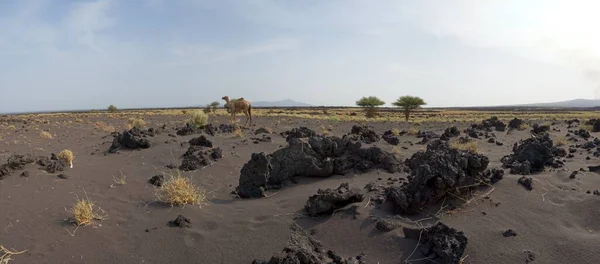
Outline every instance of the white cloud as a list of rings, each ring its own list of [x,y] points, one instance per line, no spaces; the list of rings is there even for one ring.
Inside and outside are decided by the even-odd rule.
[[[70,33],[74,35],[80,43],[86,45],[96,51],[103,51],[97,44],[96,35],[99,31],[109,28],[115,24],[115,19],[108,14],[113,4],[113,0],[99,0],[94,2],[76,3],[70,11],[64,22],[66,27]]]
[[[488,0],[484,1],[470,0],[447,1],[425,0],[410,4],[401,4],[403,12],[424,29],[439,36],[452,36],[457,38],[466,45],[504,49],[525,57],[545,62],[549,62],[577,68],[600,67],[598,60],[600,56],[600,34],[596,33],[600,18],[596,13],[600,6],[600,2],[578,0],[567,2],[559,0],[534,0],[530,1],[510,0]]]

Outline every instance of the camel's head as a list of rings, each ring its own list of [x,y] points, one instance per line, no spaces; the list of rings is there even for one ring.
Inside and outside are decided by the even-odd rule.
[[[222,100],[228,101],[229,99],[229,97],[228,96],[224,96],[223,95]]]

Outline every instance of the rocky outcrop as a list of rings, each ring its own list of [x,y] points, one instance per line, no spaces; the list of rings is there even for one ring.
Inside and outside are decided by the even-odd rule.
[[[180,170],[185,171],[191,171],[203,168],[210,165],[214,161],[218,161],[223,156],[222,151],[219,147],[215,148],[207,148],[200,146],[190,146],[185,154],[184,152],[182,163],[179,167]]]
[[[306,138],[316,136],[317,134],[316,132],[306,127],[300,127],[298,128],[294,128],[288,131],[287,131],[280,133],[283,137],[286,137],[286,141],[290,141],[293,138]]]
[[[551,139],[548,134],[540,134],[518,142],[513,147],[513,154],[502,157],[501,161],[505,168],[510,168],[512,174],[528,175],[534,173],[542,172],[546,166],[561,167],[562,165],[562,161],[558,160],[559,157],[564,157],[568,154],[565,149],[554,147]]]
[[[251,264],[365,264],[363,255],[351,258],[344,258],[330,250],[325,250],[321,242],[311,237],[298,225],[295,223],[290,226],[291,232],[290,239],[286,244],[282,252],[271,257],[269,261],[263,260],[254,260]]]
[[[332,213],[334,210],[339,209],[353,203],[364,201],[364,196],[360,189],[355,188],[351,189],[348,183],[343,183],[336,189],[319,189],[317,193],[309,198],[305,206],[305,209],[310,216],[317,216],[323,214]]]
[[[406,238],[418,240],[422,247],[422,252],[427,256],[433,255],[433,260],[441,260],[448,264],[457,264],[461,263],[461,260],[468,243],[468,240],[464,233],[448,226],[440,222],[435,225],[427,228],[422,228],[416,229],[414,228],[402,227]]]
[[[398,145],[400,142],[399,138],[395,136],[393,132],[390,130],[387,131],[386,130],[382,136],[382,139],[388,143],[392,145]]]
[[[124,131],[120,133],[113,133],[114,138],[111,146],[108,151],[110,153],[114,153],[118,152],[121,148],[132,149],[146,149],[151,147],[150,142],[145,138],[144,138],[146,134],[139,129],[135,127],[128,131]]]
[[[374,128],[364,125],[353,125],[351,132],[349,136],[352,140],[359,141],[361,141],[367,144],[369,144],[374,143],[380,140],[380,136],[375,132]]]
[[[441,136],[440,139],[443,140],[450,140],[450,138],[454,137],[458,137],[460,134],[460,130],[455,126],[451,126],[453,127],[446,128],[444,132]]]
[[[328,177],[334,174],[344,174],[350,171],[364,172],[377,168],[393,173],[399,171],[402,165],[392,154],[384,151],[377,147],[362,148],[360,142],[353,142],[347,138],[314,136],[308,139],[308,143],[295,138],[291,138],[287,147],[278,150],[271,154],[259,153],[253,153],[250,160],[242,167],[237,193],[242,197],[263,197],[266,190],[280,187],[292,178],[300,176],[311,177]]]
[[[416,153],[404,162],[410,170],[408,178],[408,183],[402,186],[392,186],[387,191],[388,200],[393,203],[395,213],[402,214],[410,214],[417,213],[424,206],[435,203],[450,193],[458,195],[473,189],[479,184],[483,182],[489,182],[493,173],[485,173],[490,160],[482,155],[450,148],[448,141],[435,140],[428,144],[426,151],[421,151]]]
[[[17,170],[22,170],[28,164],[32,164],[35,160],[32,155],[26,154],[28,155],[13,154],[7,158],[7,162],[4,164],[0,165],[0,180],[11,174]]]

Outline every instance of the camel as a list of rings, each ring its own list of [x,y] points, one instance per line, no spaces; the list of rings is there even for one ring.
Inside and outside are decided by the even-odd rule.
[[[249,120],[250,122],[250,127],[252,124],[252,118],[251,111],[252,107],[250,102],[241,97],[237,99],[230,100],[228,96],[224,96],[221,100],[225,100],[226,104],[224,105],[226,108],[230,108],[231,112],[231,120],[233,124],[235,117],[236,113],[243,112],[246,117],[246,122],[244,123],[244,127]]]

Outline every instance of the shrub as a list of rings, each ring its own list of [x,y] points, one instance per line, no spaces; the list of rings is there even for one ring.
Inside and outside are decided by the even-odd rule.
[[[568,144],[567,138],[566,140],[564,137],[559,137],[555,139],[554,142],[556,146],[563,146]]]
[[[110,105],[111,106],[108,106],[107,110],[109,111],[107,112],[113,113],[118,111],[116,110],[118,110],[116,106],[112,105]]]
[[[40,137],[44,139],[53,139],[53,138],[52,134],[46,131],[42,131],[40,134]]]
[[[65,149],[63,150],[57,154],[58,159],[61,161],[70,165],[70,168],[73,168],[73,162],[74,156],[72,151],[67,149]]]
[[[368,97],[364,97],[357,101],[356,100],[356,105],[363,107],[366,113],[366,117],[371,118],[376,116],[377,112],[377,107],[378,107],[385,104],[385,102],[374,96],[370,96]]]
[[[171,175],[170,179],[166,180],[157,190],[156,195],[159,201],[168,204],[172,206],[180,206],[188,204],[199,205],[204,202],[206,198],[204,190],[194,185],[190,178],[186,178],[180,175],[179,170],[177,175]]]
[[[199,128],[206,125],[208,122],[208,116],[207,114],[201,111],[198,110],[194,111],[190,114],[190,118],[188,123],[191,125]]]
[[[73,222],[78,226],[86,226],[92,224],[94,220],[101,220],[106,217],[99,214],[102,209],[99,208],[97,209],[94,208],[95,204],[87,198],[85,199],[79,199],[72,208],[71,211],[73,215]]]
[[[130,118],[129,120],[129,124],[133,127],[135,127],[139,129],[144,128],[147,124],[143,119],[135,118]]]
[[[457,141],[452,142],[450,145],[451,148],[459,150],[467,151],[475,153],[477,153],[478,149],[478,146],[477,141],[473,140],[464,142],[464,141],[457,140]]]

